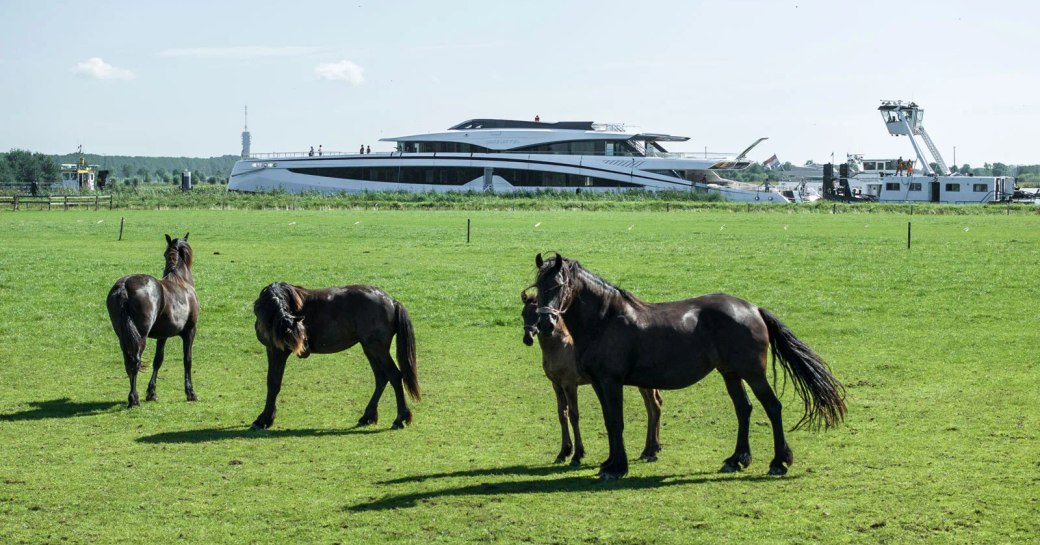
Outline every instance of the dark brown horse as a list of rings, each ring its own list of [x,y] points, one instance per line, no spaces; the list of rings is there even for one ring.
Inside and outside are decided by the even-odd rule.
[[[179,335],[183,341],[184,387],[188,402],[197,400],[191,380],[192,350],[199,310],[191,269],[192,253],[187,234],[182,238],[172,239],[166,234],[165,269],[161,280],[142,274],[124,276],[117,281],[108,294],[106,302],[112,325],[118,337],[126,370],[130,380],[129,407],[140,405],[136,384],[147,337],[157,339],[151,379],[147,389],[146,400],[157,400],[156,389],[157,376],[163,361],[166,339]]]
[[[772,351],[774,370],[778,360],[803,401],[805,412],[795,429],[804,424],[812,429],[837,425],[845,417],[844,390],[821,359],[770,312],[741,299],[725,294],[712,294],[670,303],[646,303],[584,269],[578,262],[558,255],[544,262],[540,254],[536,256],[539,324],[538,331],[551,332],[561,318],[575,341],[578,369],[589,377],[601,403],[611,452],[598,473],[602,479],[617,479],[627,474],[628,464],[623,441],[623,385],[673,390],[694,384],[716,368],[721,372],[737,414],[738,432],[735,453],[725,460],[721,472],[732,472],[751,464],[751,452],[748,439],[751,405],[742,382],[746,382],[765,409],[773,430],[774,455],[769,468],[770,475],[784,475],[794,456],[785,439],[781,415],[781,404],[767,380],[768,354]]]
[[[283,282],[277,282],[264,287],[254,305],[255,329],[258,340],[267,347],[268,365],[266,406],[252,425],[252,429],[268,428],[274,423],[276,409],[276,399],[281,387],[285,366],[290,353],[304,359],[312,353],[323,354],[340,352],[360,343],[375,376],[375,391],[357,425],[364,426],[378,422],[378,403],[388,381],[395,391],[398,414],[391,429],[399,429],[412,422],[412,414],[405,401],[405,388],[414,401],[420,399],[413,327],[408,313],[402,305],[380,289],[372,286],[358,285],[310,290]],[[390,353],[391,340],[397,335],[397,365]]]
[[[523,291],[520,296],[523,304],[522,317],[524,324],[523,344],[531,346],[537,336],[542,355],[543,371],[551,382],[556,396],[558,415],[561,431],[561,449],[554,463],[562,463],[573,452],[570,466],[579,466],[585,453],[580,431],[577,395],[579,385],[590,384],[589,378],[578,371],[575,359],[575,351],[573,341],[564,323],[558,322],[552,333],[542,333],[536,328],[539,317],[536,298]],[[640,388],[648,418],[646,443],[640,459],[650,462],[656,461],[657,453],[661,451],[660,436],[660,416],[663,401],[657,389]],[[568,425],[568,419],[573,429],[574,440],[572,444]]]

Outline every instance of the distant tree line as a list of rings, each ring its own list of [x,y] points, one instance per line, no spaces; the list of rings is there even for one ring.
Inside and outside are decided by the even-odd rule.
[[[225,183],[238,156],[230,155],[208,158],[119,156],[84,154],[83,158],[89,165],[98,165],[99,170],[108,170],[110,183],[132,184],[157,182],[164,183],[179,183],[182,170],[192,171],[193,183]],[[26,185],[35,180],[42,185],[60,183],[60,165],[77,163],[81,156],[77,154],[51,155],[15,149],[0,155],[0,185]]]
[[[111,184],[134,185],[142,183],[158,183],[179,184],[181,172],[187,170],[192,172],[193,183],[225,184],[232,168],[239,157],[234,155],[205,158],[124,156],[84,154],[86,162],[109,172],[109,180]],[[42,185],[60,182],[60,164],[76,163],[80,156],[76,154],[52,155],[15,149],[0,155],[0,186],[26,186],[34,180]],[[965,175],[986,176],[1016,176],[1019,185],[1025,187],[1040,187],[1040,164],[1015,166],[997,162],[985,164],[979,169],[968,164],[952,165],[950,169]],[[718,172],[723,178],[752,183],[776,182],[782,180],[782,169],[767,169],[760,163],[756,162],[743,170],[731,170]],[[790,170],[792,163],[784,162],[783,170]],[[807,161],[805,165],[812,165],[813,161]]]

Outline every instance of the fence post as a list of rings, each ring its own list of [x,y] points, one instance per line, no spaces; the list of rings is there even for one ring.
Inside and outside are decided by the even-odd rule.
[[[18,208],[19,200],[19,196],[15,195],[12,202],[12,210],[17,210]]]
[[[99,195],[95,194],[95,210],[97,211],[99,208]]]
[[[121,217],[118,240],[120,241],[122,240],[124,223],[125,218]]]
[[[467,217],[467,230],[466,235],[467,233],[467,238],[466,242],[469,243],[470,241],[471,224],[471,220]]]
[[[67,195],[63,197],[64,206],[64,210],[67,211],[68,209],[68,197]]]
[[[911,245],[911,222],[908,222],[907,241],[907,248],[910,249]]]

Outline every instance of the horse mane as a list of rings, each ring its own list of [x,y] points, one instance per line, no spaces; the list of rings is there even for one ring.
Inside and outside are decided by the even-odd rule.
[[[560,257],[564,260],[564,265],[570,269],[570,273],[577,277],[581,277],[585,282],[586,286],[598,292],[605,297],[614,295],[630,305],[637,307],[641,307],[646,306],[646,303],[628,291],[599,276],[585,268],[581,263],[576,260],[564,258]]]
[[[301,313],[303,306],[302,288],[283,282],[275,282],[263,288],[254,304],[255,326],[258,337],[265,344],[284,350],[290,351],[298,356],[303,355],[306,336],[303,326]]]
[[[166,261],[166,264],[163,275],[165,276],[177,273],[183,264],[186,269],[190,271],[193,261],[193,251],[186,240],[181,239],[181,242],[168,248],[164,256]]]

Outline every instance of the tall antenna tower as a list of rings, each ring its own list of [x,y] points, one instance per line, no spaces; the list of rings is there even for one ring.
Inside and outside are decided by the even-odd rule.
[[[245,123],[243,132],[241,134],[242,145],[241,158],[248,158],[251,153],[250,149],[251,137],[248,127],[248,106],[245,106]]]

